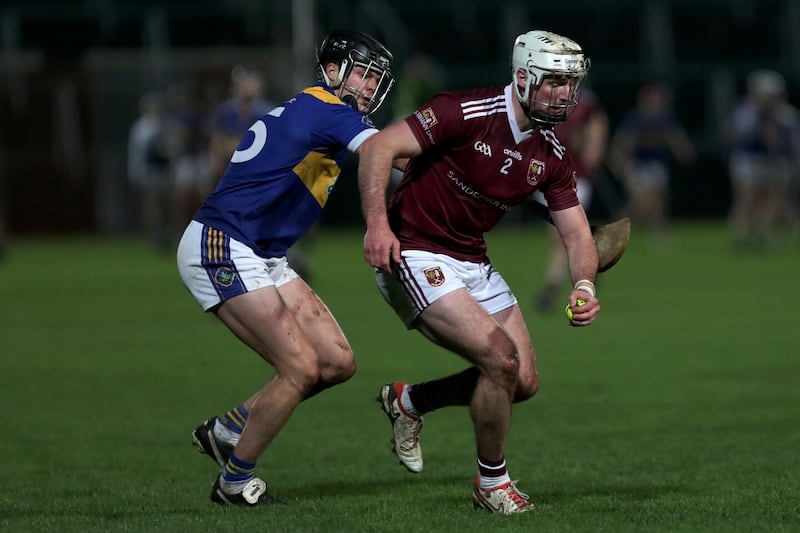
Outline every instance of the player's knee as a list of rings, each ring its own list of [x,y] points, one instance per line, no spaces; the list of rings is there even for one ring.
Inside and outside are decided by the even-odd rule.
[[[508,381],[515,384],[518,380],[519,368],[520,367],[518,355],[516,349],[504,353],[500,358],[502,375]]]
[[[350,379],[356,373],[356,365],[354,357],[350,357],[349,359],[342,359],[326,369],[322,374],[321,378],[327,383],[331,385],[342,383]]]
[[[319,367],[315,359],[310,359],[294,361],[295,363],[289,372],[283,375],[303,396],[309,392],[317,383],[320,380],[321,374]]]
[[[502,339],[498,339],[498,342],[492,343],[488,360],[489,361],[488,370],[489,377],[510,391],[514,389],[518,380],[520,364],[517,349],[513,342],[505,334]]]
[[[331,386],[347,381],[355,374],[356,366],[354,355],[352,349],[346,341],[342,341],[335,343],[332,347],[328,346],[320,355],[320,377],[321,381]]]
[[[531,398],[539,391],[539,382],[538,375],[534,373],[532,376],[519,376],[513,402],[521,402]]]

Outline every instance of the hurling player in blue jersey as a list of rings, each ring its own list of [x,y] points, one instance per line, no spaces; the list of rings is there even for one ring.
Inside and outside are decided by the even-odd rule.
[[[356,370],[352,349],[329,309],[287,263],[286,252],[317,220],[335,184],[348,152],[358,153],[363,142],[378,132],[368,118],[386,98],[394,82],[391,70],[393,56],[379,41],[365,34],[351,31],[334,31],[325,38],[317,51],[318,83],[303,90],[253,123],[242,139],[215,191],[209,196],[190,222],[179,244],[177,258],[181,279],[203,309],[214,313],[237,337],[276,369],[273,377],[242,403],[196,427],[192,441],[223,469],[213,484],[211,500],[222,505],[256,506],[274,503],[278,500],[267,491],[266,483],[254,475],[256,463],[301,401],[350,378]]]

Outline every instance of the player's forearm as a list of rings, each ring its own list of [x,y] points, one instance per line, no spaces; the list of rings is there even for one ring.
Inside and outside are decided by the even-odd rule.
[[[574,241],[566,244],[566,248],[571,276],[573,284],[577,283],[580,280],[588,280],[594,282],[597,274],[598,256],[596,247],[590,235],[587,237],[582,237]]]
[[[390,151],[369,139],[359,152],[360,158],[358,173],[358,181],[361,199],[362,213],[368,228],[387,223],[386,202],[386,192],[390,178],[393,158]]]

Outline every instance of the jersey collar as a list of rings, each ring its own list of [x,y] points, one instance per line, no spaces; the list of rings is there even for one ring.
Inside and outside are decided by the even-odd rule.
[[[504,89],[505,102],[507,111],[507,117],[512,134],[516,144],[518,144],[532,136],[535,130],[533,128],[522,132],[518,127],[514,111],[513,100],[515,97],[512,84],[508,84]]]

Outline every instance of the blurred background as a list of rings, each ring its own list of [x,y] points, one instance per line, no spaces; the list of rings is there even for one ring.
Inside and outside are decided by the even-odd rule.
[[[626,183],[624,156],[616,166],[611,160],[613,139],[644,85],[655,82],[665,91],[667,104],[691,143],[691,157],[669,159],[669,215],[678,218],[727,218],[734,197],[728,165],[731,143],[728,132],[732,111],[746,92],[748,76],[757,71],[778,72],[786,102],[797,102],[800,70],[800,4],[791,0],[573,0],[569,2],[373,0],[309,1],[198,0],[194,1],[116,0],[3,0],[0,15],[0,214],[6,235],[149,232],[155,240],[169,247],[171,227],[181,228],[221,170],[213,152],[224,143],[217,117],[226,100],[258,107],[277,104],[314,80],[314,49],[325,33],[334,28],[358,29],[380,37],[395,54],[398,85],[374,120],[379,127],[390,123],[438,90],[508,83],[510,49],[515,35],[533,29],[548,29],[577,40],[593,60],[589,84],[607,115],[609,155],[597,173],[590,216],[609,217],[624,213],[631,195]],[[333,226],[361,224],[361,216],[353,179],[341,179],[322,223]]]
[[[405,333],[389,307],[378,296],[362,248],[363,226],[352,157],[326,207],[319,226],[334,228],[308,246],[314,289],[330,305],[358,356],[357,378],[299,411],[262,466],[291,505],[277,513],[220,514],[206,502],[212,464],[189,449],[189,429],[216,409],[233,404],[264,381],[265,367],[212,316],[204,316],[181,284],[175,265],[175,239],[223,170],[232,147],[261,111],[290,97],[315,80],[315,46],[330,29],[350,28],[379,36],[395,54],[397,85],[374,118],[379,127],[397,120],[438,90],[510,83],[509,57],[514,36],[532,29],[549,29],[581,42],[592,63],[587,89],[561,137],[581,161],[594,191],[588,211],[593,222],[629,215],[635,219],[630,246],[621,262],[599,280],[604,312],[595,328],[567,328],[561,303],[552,303],[549,314],[527,314],[532,303],[541,311],[538,287],[547,275],[548,226],[523,206],[506,216],[506,227],[488,236],[492,258],[523,304],[545,384],[534,403],[516,410],[512,440],[515,469],[535,492],[537,531],[799,531],[800,359],[796,335],[800,226],[797,222],[800,77],[800,2],[793,0],[182,0],[0,0],[0,304],[0,416],[9,422],[0,450],[12,489],[0,494],[0,531],[189,531],[286,530],[384,531],[390,519],[420,531],[487,531],[499,522],[463,511],[473,456],[466,410],[455,416],[431,413],[424,438],[430,465],[424,490],[390,459],[384,418],[371,399],[385,379],[421,380],[456,370],[458,362],[414,333]],[[558,276],[556,302],[565,302],[572,283]],[[516,522],[502,531],[531,530],[529,523]],[[597,133],[593,164],[586,140]],[[661,234],[672,220],[672,239]]]

